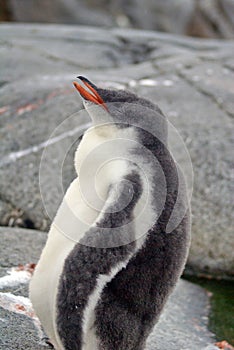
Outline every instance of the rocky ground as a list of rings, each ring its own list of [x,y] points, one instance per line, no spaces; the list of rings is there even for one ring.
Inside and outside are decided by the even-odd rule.
[[[26,227],[46,231],[58,207],[64,192],[74,176],[73,155],[81,134],[88,127],[90,120],[85,113],[79,112],[82,107],[80,98],[71,83],[77,75],[84,75],[97,84],[107,87],[128,89],[152,100],[158,104],[178,131],[185,143],[191,158],[191,164],[186,154],[181,153],[182,147],[172,149],[183,163],[185,157],[184,167],[190,191],[193,185],[191,166],[193,166],[194,180],[192,204],[193,212],[192,244],[188,262],[189,272],[233,278],[234,272],[233,250],[234,244],[233,230],[232,169],[233,164],[232,145],[234,106],[234,43],[230,41],[200,40],[142,31],[50,25],[12,25],[0,24],[1,45],[0,130],[1,145],[0,154],[0,225]]]
[[[42,232],[25,229],[9,228],[0,228],[0,235],[1,244],[0,251],[0,350],[37,350],[48,349],[48,347],[42,345],[39,340],[40,332],[38,328],[38,323],[33,314],[30,303],[28,299],[28,283],[30,279],[33,265],[37,260],[46,239],[46,234]],[[207,329],[207,324],[209,307],[208,296],[203,289],[188,282],[181,280],[169,301],[161,317],[159,322],[154,329],[147,342],[147,350],[163,349],[184,350],[214,350],[219,349],[214,345],[215,341],[213,336]]]

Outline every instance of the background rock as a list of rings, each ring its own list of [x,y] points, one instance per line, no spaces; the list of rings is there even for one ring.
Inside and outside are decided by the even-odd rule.
[[[193,12],[195,8],[195,0],[176,0],[178,1],[170,0],[159,0],[155,1],[151,0],[146,0],[143,2],[139,0],[128,0],[126,1],[122,1],[121,6],[122,10],[129,19],[129,23],[136,28],[139,28],[149,30],[157,30],[165,32],[170,32],[180,34],[186,33],[186,31],[193,15]]]
[[[45,0],[34,0],[33,2],[23,1],[25,0],[19,2],[14,0],[9,0],[9,6],[13,20],[24,22],[41,22],[64,23],[76,23],[88,25],[112,26],[114,19],[108,11],[108,10],[104,8],[103,3],[106,5],[106,1],[100,1],[98,5],[95,1],[86,1],[82,0],[80,1],[72,0],[52,2]]]
[[[234,2],[227,0],[198,0],[195,4],[195,8],[194,13],[191,19],[187,28],[187,34],[194,36],[205,37],[219,38],[234,39],[234,25],[233,21],[234,9]]]
[[[234,42],[204,41],[150,32],[117,29],[107,30],[92,28],[67,26],[13,25],[2,24],[0,28],[2,43],[0,50],[2,70],[0,96],[1,113],[0,128],[1,147],[0,152],[0,199],[2,204],[0,223],[36,228],[42,230],[47,230],[68,185],[75,176],[73,166],[73,154],[82,132],[90,122],[88,116],[83,112],[73,115],[81,109],[80,98],[72,86],[72,80],[79,74],[85,75],[95,82],[105,87],[118,87],[127,88],[158,103],[183,138],[190,153],[194,171],[194,190],[192,203],[193,213],[192,244],[187,266],[192,273],[211,274],[220,277],[234,278],[233,247],[233,192],[231,171],[233,164],[232,148],[233,144],[233,128],[234,62],[233,58]],[[46,143],[52,132],[51,145],[45,148]]]
[[[46,238],[46,234],[42,232],[23,229],[9,228],[0,228],[0,239],[3,243],[0,247],[0,350],[16,349],[33,350],[45,349],[47,348],[39,344],[39,338],[31,317],[26,316],[22,311],[16,312],[21,304],[19,297],[24,296],[28,298],[27,283],[16,284],[12,287],[8,286],[2,287],[3,278],[7,275],[7,270],[20,264],[26,265],[28,263],[36,262],[40,254]],[[209,302],[207,294],[202,288],[182,280],[178,284],[176,290],[172,295],[158,323],[149,337],[146,350],[164,349],[183,350],[191,349],[196,350],[219,350],[213,344],[215,341],[212,334],[207,329],[207,316],[209,309]],[[2,307],[4,300],[13,296],[18,304],[18,308],[12,304],[13,311],[8,311],[9,305]]]
[[[234,38],[234,4],[232,0],[148,0],[143,1],[138,0],[102,0],[98,2],[91,0],[63,0],[55,2],[44,0],[34,0],[32,3],[27,0],[8,0],[8,2],[0,0],[1,10],[0,15],[0,19],[26,22],[72,23],[82,25],[88,25],[110,27],[120,26],[121,27],[132,27],[140,29],[154,30],[179,34],[203,37],[224,38]]]

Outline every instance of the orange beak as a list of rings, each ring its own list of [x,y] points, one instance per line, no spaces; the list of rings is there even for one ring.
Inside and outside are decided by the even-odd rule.
[[[101,97],[95,89],[84,79],[82,79],[83,84],[89,89],[89,91],[75,81],[74,80],[73,84],[83,98],[96,104],[101,106],[108,111],[108,109],[105,103]]]

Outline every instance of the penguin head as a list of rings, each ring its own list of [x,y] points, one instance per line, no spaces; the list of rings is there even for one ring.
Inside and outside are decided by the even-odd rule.
[[[104,89],[97,86],[86,78],[82,76],[78,76],[78,79],[82,82],[85,87],[75,81],[73,84],[80,94],[83,100],[84,105],[92,120],[95,125],[109,123],[113,123],[120,129],[125,129],[131,127],[136,127],[139,129],[143,130],[140,134],[144,134],[144,130],[148,130],[154,134],[160,135],[160,138],[164,140],[167,138],[167,127],[165,118],[159,107],[147,99],[140,97],[133,93],[125,90],[118,90]]]

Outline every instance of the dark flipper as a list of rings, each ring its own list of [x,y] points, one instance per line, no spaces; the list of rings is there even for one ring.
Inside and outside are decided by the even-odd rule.
[[[58,313],[57,320],[58,332],[62,342],[67,350],[81,350],[83,342],[83,321],[84,311],[88,303],[90,295],[94,292],[97,285],[97,281],[100,276],[109,276],[113,268],[117,266],[121,266],[130,259],[135,250],[134,227],[131,223],[134,208],[142,192],[140,177],[135,171],[126,176],[118,183],[110,187],[108,197],[101,213],[98,219],[81,240],[73,249],[65,261],[64,269],[60,281],[57,301]],[[126,229],[121,228],[124,224]]]

